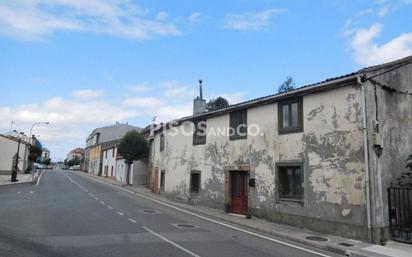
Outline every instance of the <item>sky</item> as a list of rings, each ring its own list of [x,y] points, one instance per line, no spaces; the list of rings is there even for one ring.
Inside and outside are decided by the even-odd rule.
[[[355,71],[363,67],[395,60],[412,54],[412,0],[323,0],[315,1],[293,0],[190,0],[168,1],[128,0],[14,0],[0,0],[0,133],[6,133],[11,129],[28,134],[33,123],[47,120],[51,125],[36,125],[32,131],[50,151],[53,160],[64,160],[68,152],[78,146],[84,147],[86,137],[94,128],[113,124],[117,121],[141,127],[148,126],[156,115],[156,123],[192,114],[192,99],[197,95],[198,80],[202,78],[205,99],[224,96],[231,104],[275,93],[287,76],[293,77],[297,87]]]

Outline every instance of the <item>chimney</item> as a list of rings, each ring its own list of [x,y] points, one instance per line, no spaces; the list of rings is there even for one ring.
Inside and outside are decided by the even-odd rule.
[[[203,80],[199,80],[199,96],[194,99],[193,102],[193,115],[200,114],[200,113],[204,113],[206,110],[206,101],[207,100],[203,99],[202,85]]]

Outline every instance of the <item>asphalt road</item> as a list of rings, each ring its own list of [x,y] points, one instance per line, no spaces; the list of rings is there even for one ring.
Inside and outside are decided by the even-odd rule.
[[[338,255],[290,242],[237,226],[234,230],[231,224],[217,222],[188,214],[181,210],[163,205],[149,199],[145,199],[118,188],[78,175],[74,172],[56,170],[44,172],[38,185],[25,187],[0,189],[0,256],[37,256],[41,257],[78,256],[104,257],[109,256],[123,257],[132,256],[202,256],[234,256],[238,257],[251,256],[257,257],[262,256],[294,257],[305,256],[315,257],[338,256]]]

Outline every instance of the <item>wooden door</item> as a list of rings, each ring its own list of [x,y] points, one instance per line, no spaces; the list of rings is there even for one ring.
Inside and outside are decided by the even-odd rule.
[[[152,188],[152,192],[157,193],[159,193],[160,189],[159,191],[159,168],[156,167],[153,169],[152,180],[153,178],[152,183],[153,181]]]
[[[247,174],[244,172],[232,172],[231,175],[231,212],[234,213],[246,215],[248,211],[247,187]]]

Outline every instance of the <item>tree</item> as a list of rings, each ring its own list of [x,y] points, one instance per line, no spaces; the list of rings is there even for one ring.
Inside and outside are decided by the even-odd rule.
[[[45,159],[40,163],[46,165],[50,165],[51,163],[51,159],[49,158]]]
[[[36,162],[41,155],[42,153],[42,148],[37,146],[38,145],[31,145],[30,150],[29,156],[29,160],[34,161],[32,162]]]
[[[68,161],[66,161],[67,165],[67,166],[72,167],[70,166],[81,165],[79,164],[83,161],[77,156],[74,157],[74,158]]]
[[[125,163],[128,165],[126,179],[128,184],[130,184],[130,166],[135,160],[139,160],[147,157],[148,151],[148,143],[143,134],[142,134],[137,131],[133,130],[126,133],[125,135],[121,140],[118,147],[118,153],[125,159]]]
[[[229,103],[225,98],[221,97],[217,97],[219,98],[209,100],[207,104],[206,105],[206,110],[208,111],[212,111],[217,110],[228,107],[229,105]]]
[[[294,87],[295,83],[293,78],[289,76],[287,76],[286,80],[279,86],[278,93],[285,93],[290,91],[294,89]]]

